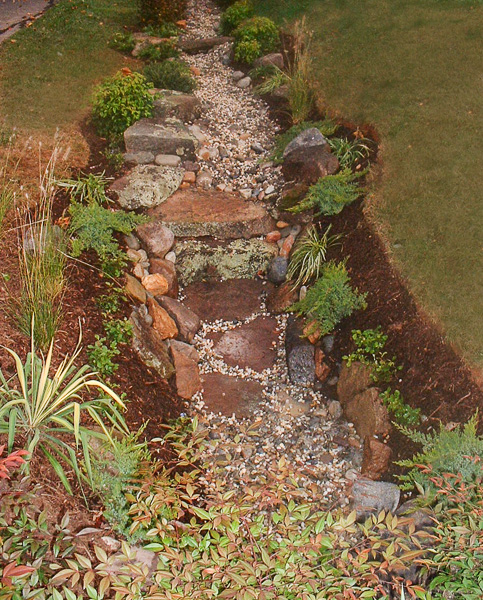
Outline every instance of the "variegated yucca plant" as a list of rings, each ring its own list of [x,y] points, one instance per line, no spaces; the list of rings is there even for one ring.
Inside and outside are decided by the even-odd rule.
[[[8,451],[21,444],[31,457],[39,450],[43,453],[68,491],[73,492],[65,471],[66,466],[70,467],[80,481],[92,479],[90,453],[90,442],[93,437],[111,442],[114,430],[126,434],[128,430],[120,411],[126,407],[120,397],[104,383],[100,382],[87,364],[79,368],[74,364],[80,352],[80,340],[72,356],[66,356],[50,377],[54,345],[53,339],[46,356],[37,351],[32,335],[31,347],[24,364],[16,352],[8,348],[4,348],[15,360],[15,374],[8,380],[0,368],[0,434],[8,437]],[[89,390],[98,390],[99,398],[82,398]],[[86,474],[81,471],[77,455],[80,447]],[[28,471],[29,466],[27,462],[24,468]]]

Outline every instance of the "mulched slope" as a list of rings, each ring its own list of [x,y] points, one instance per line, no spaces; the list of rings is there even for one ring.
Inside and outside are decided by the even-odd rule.
[[[367,310],[357,312],[337,330],[337,346],[341,356],[352,350],[351,330],[373,328],[379,325],[389,336],[386,350],[390,356],[396,355],[397,361],[403,368],[399,373],[400,382],[397,386],[408,403],[421,408],[422,412],[430,418],[444,422],[465,422],[478,408],[481,414],[483,407],[483,392],[474,381],[471,372],[458,355],[444,339],[434,324],[423,314],[390,262],[379,237],[363,213],[362,201],[344,209],[341,214],[334,218],[331,233],[344,233],[343,245],[340,251],[341,258],[348,257],[347,264],[353,284],[367,294]],[[395,449],[399,455],[402,450],[396,437]]]

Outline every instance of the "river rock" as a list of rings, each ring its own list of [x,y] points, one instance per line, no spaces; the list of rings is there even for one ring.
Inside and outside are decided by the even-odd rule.
[[[169,287],[168,283],[165,277],[162,274],[157,273],[153,274],[146,275],[142,280],[142,284],[148,293],[154,296],[161,296],[165,295],[168,291]]]
[[[198,146],[198,142],[190,133],[184,124],[174,119],[169,119],[165,121],[154,119],[141,119],[128,128],[124,133],[124,139],[127,153],[135,153],[143,151],[151,152],[155,155],[162,154],[168,154],[177,155],[188,160],[194,160]]]
[[[167,227],[156,221],[152,221],[137,227],[136,231],[142,243],[151,257],[162,258],[170,251],[173,246],[175,238],[174,233]]]
[[[364,441],[364,445],[363,460],[361,472],[363,476],[373,480],[378,480],[388,471],[392,455],[392,449],[387,445],[374,438],[366,438]]]
[[[359,478],[354,482],[352,491],[353,497],[353,507],[357,514],[357,519],[363,520],[374,514],[377,515],[382,511],[391,513],[395,513],[400,500],[400,490],[397,485],[385,482],[378,482],[363,478]]]
[[[307,339],[302,337],[303,333],[303,325],[301,319],[296,319],[293,315],[288,318],[285,340],[285,345],[289,376],[291,382],[295,384],[306,386],[311,386],[315,380],[315,351],[314,347]]]
[[[274,66],[283,71],[284,65],[284,61],[282,53],[272,53],[258,58],[254,63],[254,67],[267,67]]]
[[[276,256],[270,264],[267,274],[267,279],[273,283],[277,284],[281,283],[285,281],[288,267],[288,258],[281,256]]]
[[[174,263],[166,259],[154,258],[150,260],[150,272],[154,274],[159,273],[165,278],[168,284],[168,290],[165,294],[173,298],[177,298],[179,290],[178,281],[176,270]]]
[[[162,203],[178,189],[182,182],[184,173],[183,169],[177,168],[153,165],[141,165],[134,168],[130,174],[122,177],[114,182],[110,189],[116,192],[118,196],[118,201],[121,206],[126,209],[131,210],[142,208],[152,208]]]
[[[205,53],[217,46],[226,44],[233,41],[233,37],[223,36],[215,36],[207,38],[191,39],[181,38],[178,43],[178,47],[184,52],[188,54],[192,54]]]
[[[169,339],[177,337],[178,333],[178,329],[175,322],[164,308],[160,306],[157,300],[148,297],[148,305],[149,313],[153,320],[152,328],[160,335],[161,339]]]
[[[372,372],[370,367],[359,362],[353,362],[349,368],[346,361],[344,361],[342,365],[337,386],[337,392],[339,400],[343,406],[349,402],[358,394],[374,385],[371,375]]]
[[[201,383],[199,369],[197,362],[185,353],[181,351],[180,352],[176,346],[171,345],[170,350],[174,365],[175,371],[175,380],[177,392],[180,397],[184,399],[189,400],[198,392],[201,390]]]
[[[123,154],[123,158],[125,163],[143,164],[148,164],[154,162],[154,154],[151,152],[137,152],[133,153],[127,153]]]
[[[181,157],[176,155],[158,154],[155,158],[155,164],[161,166],[178,167],[181,163]]]
[[[126,273],[125,291],[128,296],[134,300],[143,304],[147,301],[147,295],[146,290],[137,278],[131,275]]]
[[[177,326],[179,333],[180,340],[190,343],[199,329],[201,323],[198,315],[177,300],[166,296],[155,297],[159,304],[168,314],[174,321]]]

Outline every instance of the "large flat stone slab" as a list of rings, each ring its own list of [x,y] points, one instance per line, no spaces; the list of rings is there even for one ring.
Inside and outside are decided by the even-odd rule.
[[[240,239],[229,242],[207,243],[196,240],[187,240],[176,243],[174,249],[177,258],[176,263],[177,272],[182,284],[187,285],[196,281],[219,278],[224,279],[253,279],[259,271],[266,272],[271,261],[278,252],[277,246],[256,238],[251,240]]]
[[[214,191],[205,191],[188,189],[178,191],[174,194],[162,205],[150,212],[150,216],[160,221],[171,229],[176,237],[213,237],[224,240],[228,239],[251,238],[265,235],[274,229],[275,223],[273,219],[262,205],[247,201],[237,194]]]
[[[234,414],[238,417],[249,417],[263,398],[262,386],[256,382],[235,378],[224,374],[216,373],[202,374],[203,397],[206,407],[211,411],[216,414],[220,413],[227,416],[231,416]]]
[[[223,360],[230,366],[239,366],[243,368],[250,368],[258,372],[273,367],[277,358],[276,348],[275,344],[278,338],[277,323],[276,319],[271,317],[260,317],[235,329],[220,333],[213,334],[209,337],[215,341],[214,352],[222,356]]]
[[[122,177],[114,182],[110,189],[116,192],[118,196],[118,201],[121,206],[126,209],[132,210],[140,208],[152,208],[162,203],[179,188],[184,176],[184,170],[179,168],[151,165],[138,165],[127,175]]]
[[[156,155],[161,154],[182,156],[184,160],[194,160],[198,142],[190,133],[182,122],[174,119],[159,120],[155,119],[141,119],[135,123],[124,132],[124,139],[127,153],[150,152]]]
[[[200,281],[187,286],[184,290],[185,299],[183,303],[201,317],[203,321],[211,322],[217,320],[231,321],[237,319],[244,319],[261,309],[261,297],[264,292],[272,287],[258,279],[231,279],[224,281]]]

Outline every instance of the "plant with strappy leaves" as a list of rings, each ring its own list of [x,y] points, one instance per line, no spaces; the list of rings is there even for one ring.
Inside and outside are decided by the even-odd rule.
[[[46,357],[37,351],[32,337],[31,348],[24,363],[15,351],[5,348],[15,361],[16,373],[9,380],[0,368],[0,433],[8,437],[8,452],[21,443],[32,457],[37,450],[44,454],[68,492],[73,493],[65,471],[65,464],[72,469],[80,482],[85,478],[79,467],[76,450],[81,447],[88,480],[92,480],[90,452],[90,441],[92,437],[112,443],[111,428],[127,434],[128,430],[120,411],[126,406],[115,392],[99,380],[87,365],[77,368],[75,362],[80,353],[80,340],[73,354],[64,358],[52,376],[50,374],[54,348],[52,340]],[[101,392],[97,399],[83,399],[82,394],[92,390]],[[82,423],[85,414],[98,428],[90,428]],[[69,444],[69,437],[75,443]],[[28,463],[24,466],[28,472]]]
[[[370,151],[369,140],[366,138],[360,138],[351,140],[346,137],[336,137],[327,140],[332,151],[337,157],[342,168],[351,168],[359,162],[369,157]]]
[[[323,234],[319,234],[316,225],[311,225],[299,239],[296,244],[293,251],[287,273],[288,279],[293,281],[293,288],[304,285],[312,279],[317,279],[321,276],[326,260],[328,249],[335,244],[340,239],[341,235],[329,235],[331,225],[327,228]]]

